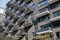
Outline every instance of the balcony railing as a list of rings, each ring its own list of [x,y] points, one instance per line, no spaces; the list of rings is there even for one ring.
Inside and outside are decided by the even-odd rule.
[[[19,30],[16,34],[18,37],[22,37],[26,34],[23,30]]]
[[[49,14],[49,11],[47,10],[43,12],[38,14],[39,15],[36,15],[37,18],[45,15]]]
[[[5,5],[10,6],[15,6],[13,4],[15,3],[10,1]]]
[[[31,27],[33,25],[32,21],[26,21],[24,25],[24,27]]]
[[[29,2],[30,1],[31,2],[33,0],[24,0],[24,2]]]
[[[12,31],[19,30],[19,26],[17,25],[16,25],[11,29]]]
[[[24,17],[19,17],[21,18],[16,21],[21,23],[25,21],[26,20],[22,18]]]
[[[60,20],[60,16],[56,16],[58,17],[55,17],[49,20],[52,22],[59,20]]]
[[[25,14],[28,15],[32,13],[34,13],[32,12],[34,11],[29,8],[28,7],[25,11]]]
[[[15,14],[9,10],[5,10],[7,11],[5,12],[7,15],[14,16]]]
[[[34,33],[39,34],[50,33],[52,32],[52,28],[49,27],[47,28],[35,31]]]
[[[9,21],[7,20],[2,21],[4,22],[4,26],[6,27],[9,23]]]

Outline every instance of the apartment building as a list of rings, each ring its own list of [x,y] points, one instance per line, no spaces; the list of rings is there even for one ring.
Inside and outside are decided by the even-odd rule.
[[[48,0],[38,1],[36,0],[35,4],[36,2],[35,6],[36,5],[34,13],[34,21],[35,19],[34,23],[35,31],[33,33],[33,38],[34,36],[33,40],[60,40],[60,35],[59,37],[60,33],[60,21],[59,23],[60,19],[60,0]]]
[[[60,0],[10,0],[7,4],[6,10],[5,14],[6,14],[4,21],[4,25],[5,23],[4,28],[5,26],[4,35],[7,37],[11,37],[17,40],[60,40]]]

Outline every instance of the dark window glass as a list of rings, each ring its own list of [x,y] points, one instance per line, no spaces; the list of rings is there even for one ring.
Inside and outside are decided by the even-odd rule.
[[[56,21],[51,24],[53,24],[53,28],[55,28],[60,27],[60,20],[58,21]]]
[[[40,25],[41,29],[45,29],[51,27],[52,29],[52,25],[53,24],[50,23],[46,24],[41,26]]]
[[[19,3],[20,6],[23,2],[23,0]]]
[[[57,38],[59,38],[60,40],[60,32],[57,32],[56,34]]]
[[[49,9],[53,9],[60,6],[60,1],[59,1],[57,2],[56,2],[52,4],[51,3],[48,7]]]
[[[16,30],[12,32],[12,35],[14,35],[19,31],[17,30]]]
[[[54,13],[54,17],[60,16],[60,10],[55,12]]]
[[[42,22],[50,19],[49,15],[45,15],[45,16],[39,18],[39,21]]]
[[[43,1],[38,3],[39,6],[42,6],[48,3],[48,0],[43,0]]]
[[[46,7],[38,11],[41,13],[49,9]]]
[[[18,0],[15,1],[18,2]]]

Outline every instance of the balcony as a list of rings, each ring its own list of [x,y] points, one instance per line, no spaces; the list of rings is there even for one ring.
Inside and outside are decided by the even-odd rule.
[[[9,23],[9,21],[7,20],[2,21],[4,22],[4,26],[6,27]]]
[[[48,33],[52,33],[52,28],[49,27],[47,28],[35,31],[37,35],[38,34],[43,34]]]
[[[24,0],[24,2],[31,2],[33,0]]]
[[[25,28],[28,28],[32,26],[33,25],[32,21],[26,21],[24,25]]]
[[[13,22],[14,19],[11,19],[10,22],[10,23],[14,23]]]
[[[26,20],[22,18],[24,17],[19,17],[21,18],[16,21],[22,23]]]
[[[14,4],[14,8],[19,10],[20,11],[26,10],[25,9],[25,7],[21,5],[17,4]]]
[[[60,20],[60,10],[59,10],[55,12],[54,13],[54,17],[49,20],[52,22]]]
[[[36,16],[37,18],[45,15],[49,14],[49,11],[47,10],[44,12],[40,13],[37,15]]]
[[[13,4],[15,3],[10,1],[5,5],[12,7],[15,6]]]
[[[22,30],[20,30],[15,34],[20,38],[24,37],[26,33]]]
[[[8,26],[13,26],[14,24],[13,23],[9,23]]]
[[[9,11],[11,10],[6,10],[5,12],[7,15],[14,16],[13,12]]]
[[[23,28],[25,31],[26,33],[33,25],[33,23],[31,22],[26,22],[22,25],[25,26]]]
[[[60,20],[60,16],[56,16],[58,17],[51,18],[50,21],[52,22]]]
[[[12,18],[18,20],[20,18],[16,15]]]
[[[22,7],[18,7],[18,10],[22,12],[24,12],[25,8],[24,6],[20,6]]]
[[[11,32],[17,30],[19,30],[19,26],[18,25],[14,25],[14,27],[11,27],[13,28],[9,31]]]
[[[34,12],[29,8],[27,8],[25,12],[26,15],[28,15]]]

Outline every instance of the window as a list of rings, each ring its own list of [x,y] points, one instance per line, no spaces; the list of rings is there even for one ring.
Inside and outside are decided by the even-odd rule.
[[[40,26],[42,30],[45,29],[52,28],[52,24],[50,23]]]
[[[19,3],[20,6],[23,2],[23,0]]]
[[[17,30],[16,30],[11,33],[14,35],[19,31]]]
[[[33,10],[35,10],[35,5],[33,3],[31,6],[32,11]]]
[[[15,19],[14,18],[13,23],[16,23],[18,19]]]
[[[10,27],[9,25],[8,31],[10,31],[12,29],[13,25],[11,25]]]
[[[59,40],[60,38],[60,32],[57,32],[56,35]]]
[[[51,4],[48,6],[44,8],[39,10],[40,13],[44,12],[44,11],[53,9],[60,6],[60,1],[59,1],[57,2],[56,2],[52,4]]]
[[[18,1],[19,0],[15,0],[16,4]]]
[[[49,15],[46,15],[39,18],[40,23],[41,22],[46,21],[50,19]]]
[[[53,28],[55,28],[60,27],[60,20],[58,21],[53,22]]]
[[[54,17],[60,16],[60,10],[55,12],[54,13]]]
[[[40,10],[38,11],[41,13],[49,9],[47,8],[49,7],[46,7]]]
[[[48,0],[44,0],[44,1],[38,3],[39,6],[42,6],[48,3]]]
[[[35,31],[39,30],[38,29],[38,25],[36,24],[34,28],[35,28]]]
[[[17,15],[20,16],[23,14],[19,12]]]
[[[27,31],[25,36],[26,40],[28,40],[28,33]]]
[[[11,12],[13,10],[13,6],[10,10]]]
[[[49,9],[53,9],[60,6],[60,1],[59,1],[57,2],[56,2],[52,4],[51,3],[48,7]]]

